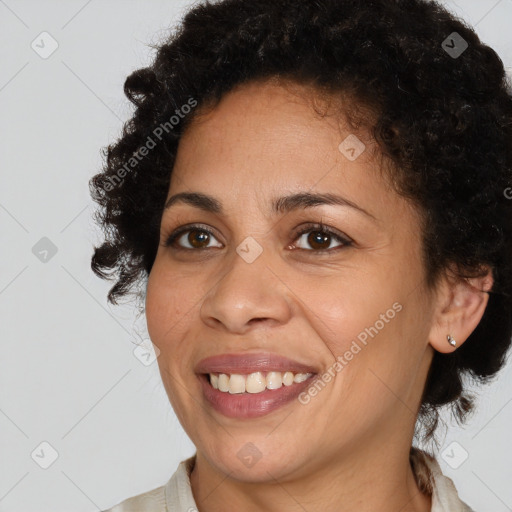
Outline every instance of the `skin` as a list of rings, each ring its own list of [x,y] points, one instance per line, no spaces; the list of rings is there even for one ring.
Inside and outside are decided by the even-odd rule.
[[[225,95],[218,107],[190,124],[181,141],[167,197],[180,192],[204,192],[222,201],[224,215],[209,213],[180,202],[163,212],[160,245],[147,285],[146,313],[149,335],[160,351],[158,365],[169,399],[183,427],[198,450],[190,481],[199,512],[236,511],[338,511],[425,512],[431,510],[431,498],[418,490],[408,459],[420,400],[434,351],[449,352],[457,349],[473,331],[485,311],[488,295],[480,291],[493,285],[490,273],[483,279],[460,283],[444,278],[435,290],[427,290],[421,257],[420,216],[414,206],[399,196],[375,170],[383,163],[370,136],[363,131],[356,133],[367,149],[354,161],[348,160],[337,147],[353,131],[340,115],[319,116],[313,111],[310,90],[300,86],[286,87],[270,81],[246,84]],[[295,401],[263,417],[248,420],[225,417],[208,406],[193,368],[201,359],[215,354],[271,351],[327,371],[364,329],[374,325],[395,302],[403,307],[390,319],[306,406]],[[324,205],[272,216],[268,210],[273,197],[306,191],[338,193],[368,211],[375,219],[349,207]],[[200,222],[214,233],[196,249],[178,251],[163,244],[178,226]],[[293,236],[302,225],[321,222],[353,240],[351,247],[331,236],[324,245],[310,245],[315,226],[304,236]],[[235,250],[250,235],[264,250],[250,265]],[[261,453],[261,460],[247,468],[236,455],[248,443],[253,443]],[[188,248],[193,234],[180,236],[178,243]],[[450,347],[445,338],[449,332],[457,341],[457,348]],[[330,249],[323,255],[313,249]]]

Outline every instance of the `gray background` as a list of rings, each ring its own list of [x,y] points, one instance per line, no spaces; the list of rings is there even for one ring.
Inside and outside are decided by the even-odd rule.
[[[116,307],[107,304],[106,295],[111,284],[96,278],[90,269],[92,246],[102,238],[91,217],[95,207],[89,196],[87,181],[101,167],[100,149],[118,136],[123,121],[128,119],[132,108],[122,92],[125,78],[132,71],[149,63],[154,51],[147,45],[159,42],[193,2],[152,0],[90,0],[56,1],[0,0],[0,104],[1,148],[0,227],[2,238],[0,281],[1,348],[0,369],[0,512],[88,512],[107,508],[129,497],[166,483],[180,461],[194,453],[194,447],[178,423],[162,387],[156,361],[135,357],[136,344],[147,338],[144,320],[130,304]],[[478,411],[463,430],[450,423],[438,457],[444,473],[453,479],[461,497],[478,512],[500,512],[512,510],[511,463],[512,367],[510,362],[493,384],[479,390]],[[475,27],[480,37],[497,51],[508,68],[512,65],[512,40],[510,34],[512,0],[461,0],[443,2]],[[59,44],[55,52],[43,59],[53,46]],[[52,463],[53,449],[59,454]]]

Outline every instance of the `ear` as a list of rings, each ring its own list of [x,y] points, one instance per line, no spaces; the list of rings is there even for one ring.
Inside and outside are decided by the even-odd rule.
[[[439,285],[437,292],[435,310],[429,337],[429,341],[433,348],[439,352],[444,353],[452,352],[463,344],[478,325],[485,311],[489,298],[488,291],[492,288],[494,281],[491,268],[485,267],[487,272],[483,277],[464,279],[446,275]],[[452,346],[448,341],[447,334],[456,340],[456,346]]]

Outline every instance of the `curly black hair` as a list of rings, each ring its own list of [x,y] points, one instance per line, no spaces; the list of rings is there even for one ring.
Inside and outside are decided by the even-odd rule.
[[[442,274],[453,268],[460,279],[484,275],[486,267],[492,269],[494,281],[482,320],[463,345],[452,353],[434,353],[418,414],[425,430],[424,439],[431,440],[439,422],[439,408],[449,404],[459,423],[474,409],[474,397],[467,392],[464,376],[480,383],[488,382],[504,365],[512,334],[512,93],[501,59],[493,49],[483,43],[469,25],[434,0],[223,0],[212,3],[206,0],[194,5],[168,39],[158,46],[153,64],[129,74],[123,91],[136,108],[118,140],[104,149],[104,168],[89,181],[91,195],[101,208],[94,213],[106,237],[100,248],[95,246],[91,265],[94,272],[104,279],[118,278],[107,297],[113,304],[150,273],[158,248],[160,222],[181,135],[199,113],[216,106],[224,94],[247,82],[274,79],[311,87],[316,91],[340,98],[348,96],[357,100],[350,118],[354,126],[365,121],[381,151],[392,163],[392,179],[397,193],[413,201],[423,218],[423,255],[427,285],[432,289]]]

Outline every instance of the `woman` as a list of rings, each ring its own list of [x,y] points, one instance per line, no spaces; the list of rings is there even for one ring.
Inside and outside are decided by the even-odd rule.
[[[102,209],[98,217],[107,240],[95,250],[91,266],[99,276],[118,278],[108,295],[112,304],[140,279],[146,284],[144,299],[149,336],[160,352],[158,362],[162,380],[178,419],[197,449],[161,487],[123,501],[109,511],[351,511],[412,512],[470,511],[432,454],[411,445],[416,433],[435,443],[439,407],[447,403],[461,422],[474,405],[461,380],[466,374],[485,382],[503,366],[512,333],[512,200],[512,99],[501,60],[472,30],[438,4],[427,0],[353,2],[348,0],[227,0],[196,5],[188,12],[180,29],[161,45],[152,66],[133,72],[125,82],[125,93],[137,107],[121,138],[108,148],[105,169],[91,180],[91,193]]]

